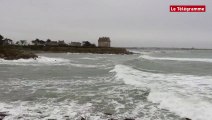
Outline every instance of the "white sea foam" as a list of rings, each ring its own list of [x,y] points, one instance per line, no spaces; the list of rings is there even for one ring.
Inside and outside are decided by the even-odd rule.
[[[186,75],[164,74],[145,72],[137,70],[127,66],[121,65],[116,65],[114,69],[110,71],[116,73],[116,78],[119,79],[123,80],[126,84],[128,84],[140,87],[146,87],[150,89],[151,89],[151,91],[147,99],[155,103],[159,103],[159,107],[167,109],[183,117],[193,118],[191,119],[194,120],[211,120],[212,118],[212,86],[212,76],[198,76]]]
[[[144,53],[138,50],[133,49],[129,49],[127,50],[136,54],[141,54]]]
[[[71,66],[85,68],[94,68],[103,67],[98,65],[94,65],[80,64],[74,63],[70,63]]]
[[[84,64],[76,63],[76,60],[75,62],[71,60],[62,58],[53,58],[41,56],[40,56],[36,59],[26,59],[12,60],[8,60],[0,59],[0,64],[11,65],[16,65],[31,66],[35,66],[52,65],[67,65],[75,67],[87,68],[91,68],[106,67],[105,65],[96,65]]]
[[[41,56],[40,56],[36,59],[24,59],[12,60],[8,60],[0,59],[0,64],[16,65],[40,65],[38,64],[45,65],[57,65],[66,64],[70,62],[70,60],[61,58],[53,58]]]
[[[72,101],[73,102],[67,101],[66,101],[59,103],[49,102],[44,104],[42,103],[34,103],[17,101],[9,104],[5,103],[0,103],[0,111],[8,111],[9,116],[6,116],[4,120],[26,119],[34,120],[45,119],[45,120],[50,119],[56,119],[61,120],[66,119],[77,120],[81,118],[82,117],[88,118],[91,120],[98,120],[99,116],[92,115],[92,104],[90,103],[83,104],[81,105],[76,102]]]
[[[140,58],[142,58],[150,60],[160,60],[175,61],[184,61],[199,62],[210,62],[211,64],[212,60],[212,59],[208,58],[181,58],[167,57],[154,57],[147,55],[141,55]]]
[[[80,59],[87,60],[98,60],[100,58],[96,57],[84,57]]]

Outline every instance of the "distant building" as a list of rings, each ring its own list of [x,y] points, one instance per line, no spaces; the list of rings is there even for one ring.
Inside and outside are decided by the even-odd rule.
[[[58,42],[56,41],[50,41],[45,43],[47,44],[45,45],[50,46],[58,46]]]
[[[63,41],[65,40],[60,40],[58,41],[58,45],[62,46],[67,44]]]
[[[13,43],[14,42],[10,39],[6,39],[8,38],[4,39],[2,42],[2,45],[12,45]]]
[[[81,43],[79,42],[72,42],[71,41],[70,46],[76,47],[80,47],[81,45]]]
[[[98,40],[98,47],[110,47],[111,45],[111,41],[109,37],[100,37]]]

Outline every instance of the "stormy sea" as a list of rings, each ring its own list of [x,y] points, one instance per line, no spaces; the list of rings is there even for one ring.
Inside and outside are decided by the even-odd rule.
[[[111,119],[123,120],[127,118],[131,118],[137,120],[181,120],[185,118],[189,118],[193,120],[212,120],[212,50],[153,50],[133,49],[136,54],[130,55],[91,54],[63,53],[47,53],[37,54],[40,56],[35,61],[34,59],[6,60],[0,59],[0,114],[6,114],[3,120],[46,120],[50,119],[55,120],[80,120],[83,118],[87,120],[107,120]]]

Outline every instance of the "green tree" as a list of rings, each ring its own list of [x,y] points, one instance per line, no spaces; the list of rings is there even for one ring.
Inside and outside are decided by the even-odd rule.
[[[0,40],[3,40],[4,38],[1,34],[0,36]]]
[[[25,40],[20,40],[21,45],[27,45],[27,41]]]
[[[4,44],[3,43],[3,40],[4,38],[1,34],[0,37],[0,45]]]
[[[25,40],[19,40],[21,41],[17,41],[16,44],[16,45],[20,45],[24,46],[27,45],[27,41]]]
[[[47,39],[46,43],[50,43],[51,41],[51,39]]]
[[[96,45],[94,44],[92,44],[88,41],[83,41],[82,44],[83,47],[96,47]]]
[[[20,45],[20,41],[18,41],[14,44],[19,45]]]
[[[92,44],[88,41],[83,41],[82,44],[83,47],[87,47],[91,45]]]

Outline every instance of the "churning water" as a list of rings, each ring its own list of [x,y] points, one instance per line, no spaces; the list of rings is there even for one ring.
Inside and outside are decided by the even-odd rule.
[[[212,51],[201,51],[195,50],[191,51],[175,50],[148,51],[136,50],[140,54],[130,55],[109,55],[87,54],[73,54],[69,53],[57,54],[40,54],[37,60],[30,59],[28,60],[16,60],[10,61],[0,59],[0,112],[5,112],[9,115],[4,118],[6,120],[46,120],[50,119],[65,120],[80,120],[81,116],[89,120],[107,120],[110,118],[121,120],[125,118],[133,118],[137,120],[180,120],[186,117],[195,120],[212,120]],[[104,114],[111,112],[112,116]]]

